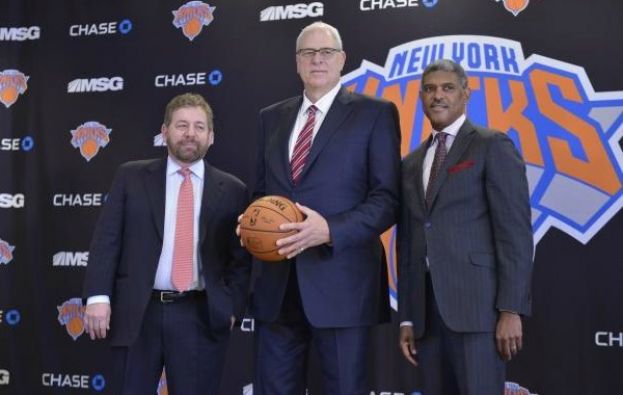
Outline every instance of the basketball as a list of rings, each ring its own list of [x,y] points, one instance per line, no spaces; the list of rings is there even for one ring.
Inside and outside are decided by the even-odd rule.
[[[284,197],[275,195],[269,195],[256,200],[244,212],[240,224],[240,236],[246,249],[256,258],[263,261],[272,261],[274,262],[283,260],[287,257],[278,254],[277,240],[292,235],[297,231],[283,231],[279,229],[280,224],[295,222],[301,222],[304,218],[303,214],[292,201]]]

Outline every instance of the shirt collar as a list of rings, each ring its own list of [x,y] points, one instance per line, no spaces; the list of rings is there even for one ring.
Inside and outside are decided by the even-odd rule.
[[[323,96],[315,103],[313,103],[309,100],[305,94],[303,94],[303,103],[301,107],[302,112],[305,113],[311,105],[315,105],[322,114],[326,114],[331,106],[341,87],[341,83],[339,83]]]
[[[437,133],[442,132],[446,133],[453,136],[455,138],[458,133],[460,128],[466,120],[466,116],[467,115],[463,114],[458,118],[451,124],[447,126],[447,127],[440,131],[432,130],[433,138]]]
[[[205,169],[204,163],[202,159],[201,159],[188,166],[188,167],[193,175],[197,176],[201,180],[203,180]],[[174,174],[178,172],[182,167],[179,162],[174,159],[169,155],[167,158],[167,167],[166,174],[169,176]]]

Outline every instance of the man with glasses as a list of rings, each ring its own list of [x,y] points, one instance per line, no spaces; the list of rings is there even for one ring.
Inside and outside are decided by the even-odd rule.
[[[400,135],[397,109],[392,103],[348,92],[339,83],[346,57],[338,30],[324,23],[316,22],[304,28],[296,40],[296,57],[297,71],[304,85],[303,95],[280,102],[260,111],[256,195],[283,195],[298,203],[306,219],[299,223],[282,225],[282,229],[297,230],[297,234],[278,240],[279,251],[287,260],[276,263],[257,261],[252,311],[256,320],[256,374],[254,388],[255,394],[305,394],[308,350],[312,341],[317,349],[324,379],[324,394],[367,394],[371,391],[366,386],[366,360],[370,327],[388,319],[388,293],[384,251],[379,236],[395,222],[398,206],[400,160]]]

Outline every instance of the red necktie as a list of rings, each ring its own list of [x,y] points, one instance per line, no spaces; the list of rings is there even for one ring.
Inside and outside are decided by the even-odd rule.
[[[311,149],[312,143],[313,132],[315,124],[315,114],[318,108],[313,105],[307,109],[307,119],[296,141],[290,162],[291,170],[291,176],[292,180],[295,185],[298,183]]]
[[[437,144],[431,169],[426,191],[425,198],[426,203],[428,208],[430,208],[432,203],[432,191],[434,187],[434,184],[440,170],[447,155],[446,141],[447,133],[442,132],[438,132],[435,137]]]
[[[181,184],[178,197],[173,258],[171,281],[175,288],[180,292],[187,291],[191,283],[193,275],[194,208],[193,187],[191,179],[191,172],[189,168],[183,168],[178,171],[185,177]]]

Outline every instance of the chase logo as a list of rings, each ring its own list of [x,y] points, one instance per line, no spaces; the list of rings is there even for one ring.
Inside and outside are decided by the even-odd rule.
[[[4,138],[0,139],[0,151],[23,151],[27,152],[32,150],[34,147],[34,139],[30,136],[26,136],[22,138]]]
[[[29,27],[0,27],[0,41],[17,41],[36,40],[40,38],[40,32],[41,30],[39,26],[31,26]]]
[[[102,374],[96,374],[92,376],[81,374],[71,374],[49,373],[43,373],[41,382],[44,387],[71,388],[78,389],[92,389],[97,392],[100,392],[104,390],[106,386],[106,380]]]
[[[498,2],[502,1],[504,6],[506,10],[513,14],[515,17],[521,12],[525,9],[526,9],[529,4],[529,0],[496,0],[494,1]]]
[[[69,29],[69,35],[73,37],[86,36],[91,36],[110,35],[120,33],[124,35],[128,34],[132,29],[132,23],[129,19],[125,19],[119,22],[114,21],[112,22],[95,23],[91,24],[79,24],[71,25]]]
[[[19,323],[21,319],[21,315],[19,311],[15,309],[11,309],[6,311],[0,310],[0,324],[4,322],[9,325],[11,326],[15,326]]]
[[[205,72],[197,72],[182,74],[163,74],[155,76],[154,85],[159,88],[166,87],[188,86],[205,85],[208,83],[213,86],[215,86],[221,83],[223,79],[223,74],[220,70],[216,69],[209,73]]]
[[[65,327],[68,334],[72,337],[74,341],[84,333],[84,325],[83,320],[85,309],[81,298],[72,298],[64,302],[63,302],[61,306],[57,306],[58,314],[58,322]]]
[[[516,383],[512,382],[505,382],[505,384],[504,395],[535,395],[537,394],[532,394],[529,390],[523,387]]]
[[[167,145],[165,140],[161,133],[160,132],[154,136],[153,139],[153,143],[154,147],[166,147]]]
[[[27,81],[30,78],[18,70],[8,69],[0,72],[0,102],[8,108],[17,101],[19,95],[24,94],[27,89]]]
[[[586,73],[582,67],[534,54],[525,59],[520,42],[495,37],[458,35],[435,37],[410,42],[390,49],[385,65],[379,66],[364,60],[359,68],[342,77],[344,85],[352,90],[393,101],[399,108],[403,138],[401,152],[403,156],[418,147],[431,134],[431,126],[424,116],[418,96],[423,68],[433,61],[442,58],[450,58],[461,64],[469,73],[469,84],[472,91],[467,111],[473,121],[507,133],[515,143],[526,162],[530,193],[534,237],[536,244],[552,226],[586,244],[623,206],[623,152],[619,143],[623,134],[623,92],[595,92]],[[389,248],[392,305],[395,306],[395,259],[393,248]],[[388,232],[383,236],[386,247],[394,244],[394,235]]]
[[[109,136],[112,129],[110,129],[98,122],[94,121],[89,121],[79,126],[75,129],[71,131],[72,136],[71,143],[74,148],[79,148],[81,154],[86,160],[88,162],[98,153],[100,148],[106,147],[110,140]]]
[[[360,11],[367,11],[382,10],[400,8],[408,8],[419,7],[420,1],[425,7],[430,8],[434,7],[438,2],[438,0],[361,0],[359,1]]]
[[[179,8],[178,10],[172,11],[174,18],[172,23],[177,28],[181,28],[184,35],[191,41],[201,33],[203,26],[208,26],[214,19],[213,13],[216,7],[199,1],[190,1]]]
[[[13,259],[13,251],[15,250],[15,246],[12,246],[7,242],[1,239],[0,240],[0,265],[8,265]]]

